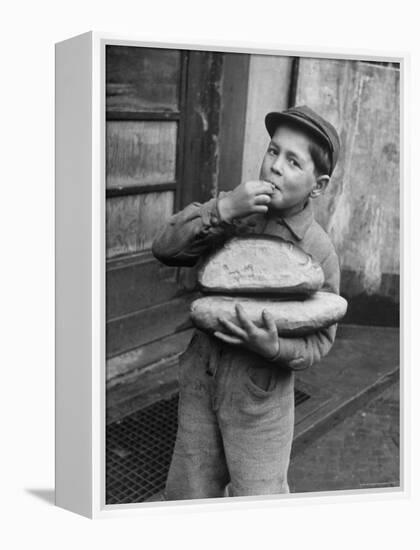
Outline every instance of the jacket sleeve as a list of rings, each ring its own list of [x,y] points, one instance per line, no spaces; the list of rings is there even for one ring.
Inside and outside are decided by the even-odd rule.
[[[318,362],[328,354],[334,342],[337,329],[337,324],[333,325],[306,336],[293,338],[279,337],[279,352],[271,361],[271,362],[293,370],[302,370],[307,368]],[[339,295],[340,273],[338,258],[334,250],[330,252],[321,264],[325,277],[325,281],[322,291],[332,292]]]
[[[334,342],[337,328],[336,323],[328,328],[322,329],[313,334],[308,335],[304,337],[294,338],[289,338],[279,337],[279,352],[271,362],[283,367],[293,370],[303,370],[318,362],[328,354]]]
[[[155,239],[152,245],[152,252],[156,258],[167,265],[176,266],[194,266],[199,258],[205,253],[222,244],[227,238],[235,233],[235,224],[222,220],[217,207],[218,201],[225,193],[221,192],[218,197],[214,198],[203,204],[195,202],[189,205],[184,209],[171,217]]]

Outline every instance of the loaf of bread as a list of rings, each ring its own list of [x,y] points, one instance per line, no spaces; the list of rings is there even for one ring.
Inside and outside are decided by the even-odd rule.
[[[290,336],[298,336],[313,333],[321,328],[330,326],[335,323],[345,315],[347,308],[347,301],[338,295],[328,292],[319,291],[301,300],[287,300],[264,298],[220,296],[206,296],[193,301],[191,305],[191,317],[195,325],[202,330],[213,332],[217,330],[226,331],[225,327],[219,323],[219,315],[239,325],[235,308],[236,304],[241,304],[246,314],[257,326],[262,326],[262,310],[266,310],[274,317],[279,335]]]
[[[309,294],[321,288],[324,282],[324,275],[322,269],[309,255],[292,243],[278,237],[263,235],[253,235],[233,238],[224,244],[222,248],[212,253],[198,273],[198,281],[201,288],[204,292],[228,294],[261,293],[292,294]]]

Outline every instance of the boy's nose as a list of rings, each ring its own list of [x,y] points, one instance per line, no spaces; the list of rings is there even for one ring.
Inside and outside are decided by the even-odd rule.
[[[272,171],[277,174],[280,175],[282,175],[283,170],[281,158],[277,158],[273,163],[271,167]]]

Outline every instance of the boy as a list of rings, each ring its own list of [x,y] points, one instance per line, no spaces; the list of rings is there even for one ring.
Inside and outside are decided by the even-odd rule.
[[[305,337],[293,338],[278,337],[273,317],[263,312],[264,325],[259,328],[247,318],[241,308],[237,307],[237,324],[219,318],[226,330],[212,335],[196,330],[188,348],[180,359],[180,396],[178,416],[178,433],[164,497],[168,500],[233,496],[288,493],[287,474],[294,427],[294,371],[306,368],[318,361],[328,353],[334,341],[336,325]],[[244,182],[230,192],[220,194],[204,204],[194,203],[172,217],[153,244],[153,252],[158,259],[169,265],[193,266],[210,251],[234,235],[255,233],[278,236],[295,243],[313,257],[323,268],[325,279],[323,290],[339,293],[339,268],[337,256],[329,238],[314,219],[310,202],[324,192],[337,161],[340,145],[337,133],[333,126],[305,105],[267,114],[265,122],[271,141],[262,163],[259,180]]]

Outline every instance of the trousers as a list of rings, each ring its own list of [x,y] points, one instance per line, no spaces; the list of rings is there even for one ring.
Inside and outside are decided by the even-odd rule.
[[[165,500],[177,500],[231,496],[278,494],[289,492],[287,477],[293,435],[294,417],[294,375],[292,371],[274,366],[252,352],[226,344],[197,330],[185,353],[180,357],[178,421],[177,437],[164,493]]]

